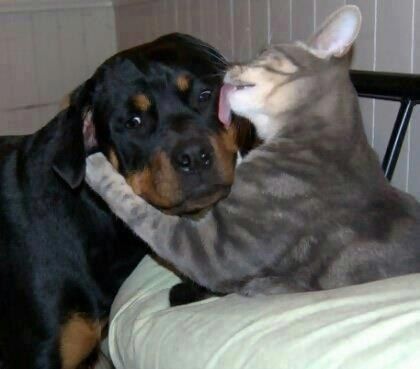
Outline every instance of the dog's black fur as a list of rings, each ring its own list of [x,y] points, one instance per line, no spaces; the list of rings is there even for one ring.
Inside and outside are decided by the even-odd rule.
[[[212,168],[216,160],[207,136],[218,135],[221,128],[216,115],[217,93],[225,65],[222,57],[211,47],[189,36],[172,34],[145,45],[120,53],[105,62],[92,77],[72,94],[70,105],[43,128],[32,135],[20,137],[3,137],[0,141],[0,367],[10,369],[60,369],[73,354],[62,347],[63,329],[75,315],[91,322],[103,322],[108,315],[112,301],[119,287],[147,251],[147,246],[140,241],[111,213],[107,207],[84,183],[85,157],[91,152],[102,151],[111,158],[122,174],[128,176],[135,172],[141,173],[147,166],[151,170],[159,170],[150,165],[157,152],[164,152],[177,176],[178,183],[177,202],[156,205],[178,214],[195,210],[203,206],[202,198],[206,198],[205,207],[222,196],[231,183],[225,182],[222,190],[211,180],[216,176]],[[206,174],[192,165],[196,150],[208,151],[205,156]],[[148,95],[144,111],[140,112],[131,99],[141,93]],[[187,77],[187,88],[177,88],[175,80],[180,74]],[[182,153],[182,147],[188,147],[190,151]],[[219,196],[208,196],[220,192]]]

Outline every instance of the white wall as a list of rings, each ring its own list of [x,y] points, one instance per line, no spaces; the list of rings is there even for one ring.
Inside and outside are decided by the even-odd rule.
[[[21,134],[35,131],[56,114],[60,102],[64,96],[89,76],[102,61],[116,52],[116,41],[113,5],[111,1],[99,0],[4,0],[0,4],[0,134]]]

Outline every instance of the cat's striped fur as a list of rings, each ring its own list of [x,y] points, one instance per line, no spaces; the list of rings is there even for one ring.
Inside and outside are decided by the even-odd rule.
[[[360,14],[357,8],[348,5],[332,15],[307,45],[291,44],[271,47],[248,65],[234,66],[227,74],[225,81],[237,87],[230,97],[230,105],[235,112],[250,119],[265,142],[246,157],[237,169],[235,182],[230,195],[197,220],[163,214],[135,195],[125,181],[100,154],[88,158],[87,181],[106,201],[114,212],[160,256],[170,262],[181,272],[199,284],[217,292],[238,292],[247,295],[332,288],[420,271],[420,206],[413,198],[390,186],[383,176],[378,159],[366,140],[359,111],[358,101],[348,75],[349,61],[348,52],[360,28]]]

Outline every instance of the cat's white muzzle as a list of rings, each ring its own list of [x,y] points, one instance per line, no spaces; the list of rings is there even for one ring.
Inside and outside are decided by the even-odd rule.
[[[227,97],[231,108],[234,113],[243,116],[247,118],[251,118],[255,114],[261,112],[262,105],[259,100],[258,86],[249,84],[245,85],[238,85],[233,88],[229,93]]]

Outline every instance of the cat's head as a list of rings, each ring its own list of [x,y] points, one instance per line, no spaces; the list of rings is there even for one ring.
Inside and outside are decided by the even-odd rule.
[[[357,6],[344,6],[332,14],[324,23],[309,39],[306,43],[300,42],[276,45],[265,50],[254,60],[247,64],[235,65],[229,69],[225,77],[225,83],[221,95],[221,103],[219,113],[221,120],[226,122],[229,118],[226,112],[229,107],[237,114],[251,120],[254,124],[261,139],[265,141],[276,135],[284,126],[286,117],[314,102],[342,76],[348,79],[348,71],[351,58],[350,51],[360,29],[361,23],[361,13]],[[224,107],[223,98],[227,102]]]

